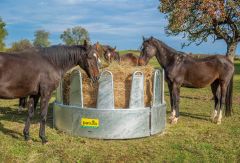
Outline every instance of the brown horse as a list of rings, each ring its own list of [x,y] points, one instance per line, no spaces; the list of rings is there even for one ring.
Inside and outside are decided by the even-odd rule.
[[[104,59],[108,64],[112,63],[112,61],[114,61],[119,62],[120,60],[119,52],[118,54],[116,51],[116,47],[112,48],[111,46],[107,45],[102,45],[97,42],[96,44],[98,53],[99,53],[99,57]]]
[[[18,98],[29,97],[28,104],[28,110],[29,114],[27,119],[25,125],[23,132],[25,140],[29,140],[30,136],[29,135],[30,121],[34,114],[34,111],[37,105],[38,100],[41,96],[40,106],[41,114],[39,135],[42,141],[42,143],[46,143],[47,141],[45,134],[45,127],[47,115],[48,107],[48,103],[52,93],[57,87],[61,79],[66,71],[75,66],[78,65],[82,68],[93,81],[97,80],[99,75],[99,71],[97,62],[98,60],[97,55],[96,46],[85,45],[83,46],[54,46],[46,48],[34,49],[18,53],[0,53],[0,72],[1,76],[0,81],[0,98],[5,99],[11,99]]]
[[[166,80],[168,84],[170,94],[171,108],[172,114],[170,118],[171,123],[176,123],[179,117],[179,109],[180,87],[198,88],[202,88],[211,85],[212,92],[214,96],[215,103],[215,107],[212,116],[212,122],[218,116],[217,120],[217,124],[221,124],[222,114],[222,107],[224,103],[226,107],[225,116],[231,116],[232,98],[233,77],[234,71],[234,65],[227,57],[219,55],[210,56],[205,58],[198,59],[194,58],[189,55],[185,55],[171,48],[162,42],[152,37],[147,40],[143,39],[142,50],[139,61],[139,65],[145,65],[155,55],[159,63],[165,71],[166,76]]]
[[[136,55],[132,53],[128,53],[124,54],[120,56],[120,61],[121,63],[125,63],[129,64],[133,66],[137,66],[138,64],[138,58],[140,58]]]

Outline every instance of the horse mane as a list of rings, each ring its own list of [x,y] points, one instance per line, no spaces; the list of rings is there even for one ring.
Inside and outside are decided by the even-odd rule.
[[[190,54],[184,53],[186,52],[178,51],[172,48],[160,40],[157,39],[153,37],[152,37],[145,41],[148,41],[152,43],[154,45],[159,49],[160,47],[164,47],[162,48],[167,49],[168,53],[167,54],[171,57],[177,56],[176,58],[187,60],[190,60],[195,62],[199,62],[211,60],[212,58],[216,57],[216,55],[204,57],[202,58],[197,58]]]
[[[87,53],[86,54],[86,49],[84,46],[80,45],[69,46],[63,45],[56,45],[48,47],[44,48],[38,48],[38,52],[44,57],[52,63],[63,68],[71,64],[73,64],[77,61],[84,56],[85,57]]]
[[[153,37],[152,37],[148,40],[151,41],[156,47],[160,47],[156,45],[159,45],[164,48],[171,52],[172,54],[177,55],[188,55],[186,53],[179,51],[178,51],[173,48],[169,46],[165,43],[164,42]]]

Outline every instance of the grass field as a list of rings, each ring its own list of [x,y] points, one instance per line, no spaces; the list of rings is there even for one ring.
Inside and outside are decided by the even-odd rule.
[[[52,104],[54,97],[51,99],[51,103],[49,109],[46,132],[50,143],[46,145],[42,145],[38,136],[39,125],[38,120],[38,115],[36,115],[32,123],[31,130],[32,142],[24,142],[22,132],[27,113],[27,110],[19,114],[17,110],[18,100],[0,100],[0,162],[56,162],[240,162],[240,61],[235,62],[236,74],[234,78],[234,97],[233,101],[234,115],[229,118],[223,117],[223,121],[221,125],[217,125],[210,122],[209,117],[213,107],[213,103],[210,88],[200,89],[181,89],[180,116],[179,123],[175,125],[168,124],[164,133],[145,138],[129,140],[98,140],[79,137],[73,137],[52,128]],[[166,88],[165,94],[165,98],[167,102],[168,117],[170,113],[169,100],[169,94]],[[156,67],[159,67],[155,59],[150,62]]]

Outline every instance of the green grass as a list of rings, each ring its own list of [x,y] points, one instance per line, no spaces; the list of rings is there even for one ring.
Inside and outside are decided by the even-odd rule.
[[[0,100],[0,162],[91,162],[240,162],[240,86],[240,61],[235,62],[236,74],[234,78],[234,101],[233,105],[234,111],[234,115],[228,119],[224,117],[221,125],[214,124],[209,121],[209,117],[213,107],[213,103],[210,88],[200,89],[188,89],[182,88],[181,93],[180,112],[181,116],[177,125],[171,125],[168,123],[164,133],[145,138],[129,140],[100,140],[69,136],[68,134],[56,130],[52,128],[52,104],[50,107],[46,130],[47,135],[50,143],[42,146],[38,134],[39,127],[38,120],[38,116],[35,117],[31,126],[31,131],[32,143],[26,142],[23,139],[22,131],[27,112],[17,113],[18,100]],[[169,94],[166,88],[165,97],[167,103],[168,117],[169,115]],[[155,59],[150,62],[156,67],[159,67]],[[52,98],[51,103],[53,102],[54,98]]]

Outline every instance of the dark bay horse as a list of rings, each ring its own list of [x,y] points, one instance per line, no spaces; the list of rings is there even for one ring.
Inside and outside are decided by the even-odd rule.
[[[30,121],[34,114],[34,111],[37,105],[39,98],[41,98],[40,102],[40,106],[41,114],[39,136],[41,139],[43,144],[47,142],[45,134],[45,127],[47,115],[48,107],[48,103],[52,93],[57,87],[61,79],[66,71],[73,67],[78,65],[84,70],[85,70],[89,78],[90,78],[94,81],[98,80],[99,72],[98,65],[97,61],[98,61],[97,55],[96,46],[85,45],[81,46],[54,46],[46,48],[34,49],[28,50],[18,53],[8,53],[0,52],[0,98],[5,99],[11,99],[18,98],[29,97],[28,104],[28,112],[29,114],[24,127],[23,133],[26,141],[30,139],[29,132],[30,125]]]
[[[179,117],[179,107],[180,91],[180,87],[201,88],[211,85],[212,92],[214,96],[215,106],[214,111],[212,115],[212,122],[218,116],[217,120],[217,124],[221,124],[222,114],[222,107],[225,103],[225,116],[231,116],[232,98],[233,77],[234,71],[234,65],[227,57],[219,55],[210,56],[205,58],[197,59],[183,53],[175,50],[171,48],[161,41],[151,37],[151,38],[143,40],[142,49],[139,61],[139,65],[143,65],[147,64],[150,59],[155,55],[159,63],[165,71],[166,80],[168,84],[170,94],[171,108],[172,114],[170,118],[171,123],[176,123]]]

